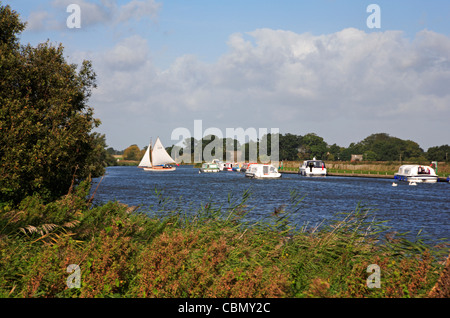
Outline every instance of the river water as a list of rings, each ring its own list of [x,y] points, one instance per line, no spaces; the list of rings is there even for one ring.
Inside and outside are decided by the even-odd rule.
[[[94,202],[99,204],[116,200],[132,206],[140,206],[141,211],[149,211],[152,205],[154,211],[159,200],[155,193],[155,189],[163,193],[163,196],[173,200],[172,204],[186,210],[185,213],[190,213],[211,201],[216,205],[227,206],[229,197],[239,199],[247,189],[251,195],[246,204],[250,211],[247,216],[250,220],[257,221],[266,217],[283,205],[287,209],[294,209],[289,204],[292,190],[296,191],[303,198],[298,207],[298,211],[290,217],[294,225],[313,227],[321,223],[334,218],[336,213],[353,211],[360,203],[371,208],[376,221],[384,221],[390,232],[409,233],[405,235],[413,238],[420,232],[434,243],[441,239],[450,239],[450,185],[447,181],[433,184],[420,184],[411,187],[407,182],[399,182],[397,187],[392,187],[393,179],[347,177],[305,177],[294,174],[283,174],[283,178],[272,180],[260,180],[246,178],[243,173],[235,172],[201,173],[191,166],[179,166],[175,172],[147,172],[134,167],[108,167],[95,194]],[[93,192],[101,178],[93,179]]]

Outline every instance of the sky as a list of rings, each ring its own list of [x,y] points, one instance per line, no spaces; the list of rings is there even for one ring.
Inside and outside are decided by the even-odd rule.
[[[34,45],[48,41],[54,45],[63,44],[67,62],[81,65],[83,60],[91,60],[97,76],[97,86],[88,102],[102,123],[95,131],[105,135],[108,146],[120,151],[135,143],[141,148],[159,136],[165,147],[178,143],[184,136],[173,133],[181,130],[195,136],[195,129],[203,135],[209,127],[222,132],[225,138],[227,129],[263,129],[299,135],[314,133],[324,138],[327,143],[346,147],[376,133],[387,133],[392,136],[417,142],[425,151],[430,147],[450,144],[450,0],[419,1],[302,0],[172,0],[168,1],[148,0],[3,0],[29,24],[20,37],[21,43]],[[79,20],[73,18],[76,11],[67,9],[72,3],[80,7]],[[370,4],[377,4],[377,9],[367,10]],[[79,28],[70,26],[79,21]],[[200,131],[194,122],[202,124]]]

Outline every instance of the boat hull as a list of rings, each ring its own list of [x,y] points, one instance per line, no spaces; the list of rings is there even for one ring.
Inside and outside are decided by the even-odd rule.
[[[201,168],[200,171],[203,173],[216,173],[220,171],[219,169],[210,169],[206,168],[206,169]]]
[[[325,163],[321,160],[316,160],[316,158],[312,159],[314,160],[305,160],[299,167],[299,174],[303,176],[309,176],[311,177],[318,176],[318,177],[327,175],[327,170],[325,166]]]
[[[263,175],[252,173],[245,173],[245,177],[259,179],[277,179],[282,177],[283,176],[279,173],[276,173],[267,175]]]
[[[438,181],[438,177],[436,176],[424,176],[418,175],[420,176],[414,176],[395,174],[393,178],[402,181],[412,182],[419,183],[435,183]]]
[[[164,167],[146,167],[142,169],[145,171],[163,172],[174,171],[176,170],[176,167],[172,167],[168,168]]]
[[[326,176],[327,174],[327,173],[326,169],[312,169],[312,171],[311,172],[309,168],[305,169],[300,168],[299,173],[300,175],[305,176]]]

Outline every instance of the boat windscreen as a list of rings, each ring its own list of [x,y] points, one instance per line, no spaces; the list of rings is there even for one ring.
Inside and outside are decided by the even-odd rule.
[[[308,167],[313,166],[311,167],[318,168],[323,168],[321,167],[325,168],[325,163],[322,161],[308,161],[307,164]]]

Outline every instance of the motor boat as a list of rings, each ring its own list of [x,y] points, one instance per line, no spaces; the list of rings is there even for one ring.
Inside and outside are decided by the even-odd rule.
[[[251,178],[264,179],[268,179],[281,178],[282,175],[278,171],[273,165],[267,164],[251,164],[247,169],[245,173],[245,176]]]
[[[221,171],[226,170],[224,169],[225,165],[226,164],[222,163],[224,162],[218,159],[213,159],[212,162],[213,164],[217,164],[217,165],[219,169],[219,171]]]
[[[203,163],[202,166],[199,171],[203,173],[210,173],[219,172],[220,170],[218,164],[214,163]]]
[[[434,169],[430,167],[421,165],[403,165],[399,167],[398,172],[394,174],[394,179],[402,181],[412,182],[419,183],[434,183],[438,181],[438,177],[436,174]]]
[[[325,163],[321,160],[316,160],[316,158],[313,158],[313,160],[305,160],[301,165],[299,168],[299,174],[305,176],[326,176],[327,172],[325,165]]]
[[[246,172],[249,168],[250,165],[255,164],[257,163],[243,163],[241,167],[240,168],[240,172]]]

